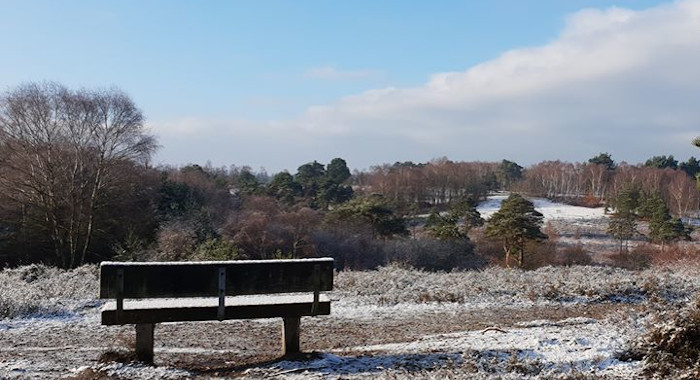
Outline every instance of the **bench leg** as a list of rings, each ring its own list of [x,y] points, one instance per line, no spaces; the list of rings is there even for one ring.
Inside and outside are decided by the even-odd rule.
[[[154,355],[154,328],[155,324],[151,323],[147,323],[143,324],[136,324],[136,356],[139,361],[147,363],[153,363]]]
[[[282,319],[284,323],[282,340],[283,350],[283,355],[286,356],[296,354],[300,352],[300,317],[286,317]]]

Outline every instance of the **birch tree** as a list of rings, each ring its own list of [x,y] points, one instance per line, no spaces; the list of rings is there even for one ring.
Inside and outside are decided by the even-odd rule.
[[[21,228],[38,228],[48,236],[55,261],[64,267],[73,267],[83,264],[89,255],[96,224],[97,210],[110,204],[110,191],[122,185],[123,162],[146,165],[156,148],[155,139],[144,131],[143,115],[130,98],[118,89],[94,91],[84,90],[73,91],[57,83],[28,83],[0,97],[0,172],[0,189],[9,201],[9,206],[23,210]]]

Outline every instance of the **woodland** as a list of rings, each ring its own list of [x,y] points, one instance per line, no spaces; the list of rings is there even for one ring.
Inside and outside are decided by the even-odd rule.
[[[352,170],[344,158],[300,163],[296,172],[269,173],[244,166],[214,167],[210,165],[152,166],[151,159],[158,147],[157,140],[145,129],[143,112],[120,89],[74,90],[56,83],[29,83],[0,95],[0,268],[39,262],[68,269],[105,260],[202,260],[334,257],[339,269],[368,269],[394,262],[426,270],[468,269],[493,264],[529,268],[547,264],[586,261],[585,249],[564,252],[546,241],[555,233],[546,229],[539,214],[526,198],[538,197],[585,207],[605,207],[610,216],[609,235],[619,240],[620,254],[629,252],[628,241],[635,238],[663,247],[690,238],[689,218],[697,217],[700,200],[697,183],[700,164],[693,156],[682,162],[670,156],[655,156],[642,163],[615,162],[610,153],[601,153],[584,162],[545,161],[526,167],[505,159],[499,162],[464,162],[438,158],[424,163],[402,162],[380,164],[364,170]],[[512,194],[512,207],[486,222],[475,209],[478,203],[497,191]],[[511,236],[507,232],[524,225],[527,231],[523,236]],[[649,226],[640,233],[639,222]]]

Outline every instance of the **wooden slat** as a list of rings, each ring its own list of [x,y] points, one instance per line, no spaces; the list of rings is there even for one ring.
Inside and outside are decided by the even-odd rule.
[[[124,272],[124,282],[123,297],[129,299],[183,297],[217,297],[219,289],[219,267],[226,268],[226,296],[304,292],[315,290],[314,283],[314,265],[320,265],[320,291],[333,290],[333,259],[310,259],[302,260],[235,261],[203,263],[121,263],[111,262],[102,264],[100,274],[100,298],[117,298],[118,290],[117,271],[121,268]]]
[[[102,310],[102,325],[112,325],[191,321],[197,321],[218,320],[218,305],[209,307],[181,307],[150,309],[124,309],[118,322],[115,310]],[[223,320],[240,319],[311,316],[311,310],[314,302],[306,302],[304,303],[287,303],[279,304],[226,306]],[[330,301],[323,301],[318,304],[316,315],[330,315]]]

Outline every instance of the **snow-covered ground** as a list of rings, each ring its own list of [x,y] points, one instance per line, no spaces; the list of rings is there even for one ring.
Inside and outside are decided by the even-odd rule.
[[[557,203],[546,199],[538,198],[533,198],[529,200],[534,204],[536,210],[543,214],[545,221],[552,220],[564,220],[570,222],[576,222],[594,220],[606,218],[603,207],[592,208],[568,205],[561,203]],[[501,194],[491,196],[485,201],[479,204],[477,208],[483,218],[486,219],[490,218],[493,214],[499,210],[502,201],[509,196],[505,194]]]
[[[0,379],[78,378],[83,379],[167,379],[205,378],[344,379],[370,378],[391,379],[628,379],[641,377],[642,362],[618,360],[618,354],[643,333],[655,310],[671,309],[688,303],[700,289],[700,266],[682,265],[635,272],[601,266],[541,268],[532,272],[499,268],[449,273],[429,273],[393,266],[362,272],[341,272],[336,275],[331,316],[302,319],[302,348],[313,352],[299,360],[278,360],[280,319],[159,324],[156,328],[155,367],[125,361],[134,338],[133,326],[100,326],[96,267],[85,267],[69,272],[34,265],[0,272],[0,312],[13,317],[0,320]],[[603,210],[573,207],[534,198],[535,207],[548,219],[565,224],[584,223],[605,218]],[[478,206],[485,218],[497,210],[504,196],[497,196]]]

